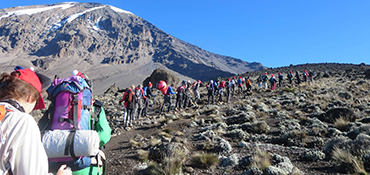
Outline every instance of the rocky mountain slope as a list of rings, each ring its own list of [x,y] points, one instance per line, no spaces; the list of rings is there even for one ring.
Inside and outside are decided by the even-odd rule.
[[[296,70],[302,71],[309,68],[317,72],[313,82],[305,82],[299,85],[295,84],[291,85],[285,79],[283,87],[279,87],[275,90],[257,90],[254,82],[252,92],[239,92],[231,98],[230,103],[221,102],[217,100],[215,105],[207,105],[207,91],[205,87],[201,87],[201,100],[196,107],[190,107],[184,110],[161,114],[158,109],[163,101],[163,97],[158,90],[153,90],[157,95],[149,116],[136,121],[133,127],[125,128],[121,122],[124,110],[118,103],[124,94],[113,90],[106,94],[96,97],[104,103],[106,111],[113,133],[111,141],[105,146],[108,159],[108,174],[244,174],[272,174],[367,174],[370,166],[370,129],[370,69],[370,65],[334,64],[309,64],[298,66],[286,67],[275,69],[268,69],[268,74],[276,74],[281,71]],[[259,74],[249,76],[255,80]],[[327,74],[322,73],[327,69]]]
[[[96,92],[100,93],[115,81],[121,86],[142,83],[137,81],[157,68],[166,69],[185,78],[208,80],[219,76],[224,77],[265,68],[259,62],[248,63],[238,59],[208,52],[198,47],[180,40],[159,29],[149,22],[127,11],[112,6],[95,3],[79,3],[70,2],[47,5],[40,5],[0,9],[0,56],[3,69],[11,69],[18,64],[25,66],[35,66],[40,71],[52,76],[56,74],[63,76],[69,75],[74,68],[88,74],[93,79],[96,86]]]

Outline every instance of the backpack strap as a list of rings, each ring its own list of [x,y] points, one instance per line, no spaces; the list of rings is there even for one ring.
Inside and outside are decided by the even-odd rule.
[[[70,132],[67,138],[66,142],[64,155],[71,155],[71,157],[75,160],[79,159],[78,158],[75,154],[74,149],[74,139],[76,132],[76,130],[70,130]]]
[[[74,129],[78,129],[78,94],[74,94],[73,97],[73,123],[72,121],[74,128]]]

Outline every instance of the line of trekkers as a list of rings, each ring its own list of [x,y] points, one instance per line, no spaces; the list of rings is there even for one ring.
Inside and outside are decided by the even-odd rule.
[[[200,93],[200,88],[202,84],[201,80],[193,82],[189,81],[182,81],[180,85],[176,88],[172,83],[169,87],[165,81],[158,81],[156,88],[161,91],[164,96],[164,100],[159,113],[185,110],[191,107],[195,108],[198,107],[198,103],[201,98]],[[150,81],[147,86],[143,87],[140,85],[137,86],[133,85],[125,91],[123,97],[120,101],[120,104],[124,102],[125,111],[123,119],[123,123],[125,127],[133,125],[133,122],[141,117],[146,117],[151,112],[153,105],[149,109],[150,100],[154,97],[152,105],[155,100],[156,95],[153,95],[152,90],[152,84]],[[241,77],[237,78],[235,76],[224,80],[218,79],[217,81],[211,80],[205,85],[207,92],[207,98],[208,104],[215,104],[215,98],[220,103],[224,102],[229,103],[230,101],[230,97],[240,94],[247,93],[252,91],[252,81],[249,76],[245,78]],[[277,85],[282,88],[284,81],[284,77],[279,71],[277,78],[272,73],[270,78],[267,72],[257,78],[257,90],[261,89],[263,84],[265,90],[270,86],[271,90],[275,90]],[[297,70],[295,78],[291,70],[287,75],[290,84],[293,85],[293,80],[295,79],[298,85],[302,82],[313,81],[314,73],[310,70],[308,73],[305,69],[301,75]]]

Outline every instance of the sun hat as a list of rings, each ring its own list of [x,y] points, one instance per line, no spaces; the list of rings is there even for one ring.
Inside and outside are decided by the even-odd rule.
[[[39,109],[44,109],[45,107],[45,103],[42,95],[41,92],[44,89],[48,86],[50,85],[51,81],[49,78],[39,73],[36,73],[30,69],[19,69],[15,71],[20,73],[18,77],[20,79],[30,84],[34,87],[36,88],[36,89],[39,93],[40,97],[37,102],[34,108],[34,110]]]

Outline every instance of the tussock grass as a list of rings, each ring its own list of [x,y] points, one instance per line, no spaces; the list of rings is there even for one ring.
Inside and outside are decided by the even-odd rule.
[[[183,151],[179,149],[177,149],[171,154],[166,156],[160,163],[156,162],[150,162],[147,169],[149,174],[154,175],[169,175],[182,174],[182,164],[185,159],[185,155]]]
[[[258,146],[255,150],[253,156],[252,154],[252,158],[251,167],[255,167],[265,172],[268,167],[271,166],[270,155],[270,154],[264,151],[262,151]]]
[[[140,161],[145,162],[149,160],[148,158],[149,156],[149,151],[145,151],[145,150],[140,149],[138,150],[137,151],[137,157]]]
[[[349,151],[341,149],[337,147],[334,147],[334,150],[332,154],[332,157],[336,165],[339,170],[340,171],[358,174],[367,175],[367,173],[364,168],[363,161],[361,160],[357,157],[352,155]]]
[[[335,128],[339,129],[341,131],[345,131],[347,129],[348,125],[350,122],[346,119],[342,117],[338,118],[337,118],[334,123]]]
[[[218,163],[219,161],[218,156],[213,154],[207,153],[203,153],[201,154],[197,154],[193,155],[191,160],[193,165],[203,168],[208,168]]]
[[[286,87],[282,89],[283,92],[287,92],[290,93],[288,92],[295,93],[297,90],[295,88]]]

